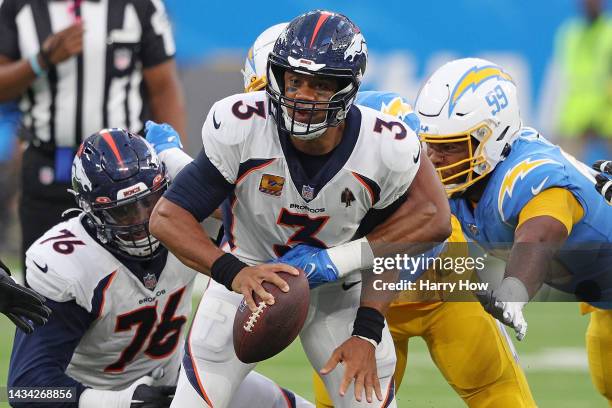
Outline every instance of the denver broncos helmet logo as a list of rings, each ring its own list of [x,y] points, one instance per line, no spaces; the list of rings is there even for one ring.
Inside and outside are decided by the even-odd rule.
[[[364,38],[362,34],[359,32],[354,35],[351,42],[347,48],[344,53],[344,59],[354,60],[357,55],[362,54],[367,54],[367,46]]]
[[[77,184],[81,186],[82,189],[87,192],[92,191],[93,186],[84,169],[79,155],[73,160],[72,169],[72,181],[75,191],[77,188]],[[83,150],[81,148],[80,147],[79,151]],[[81,143],[81,147],[84,145]]]
[[[522,161],[509,170],[504,177],[500,187],[498,199],[498,210],[501,217],[504,222],[506,221],[503,209],[503,204],[505,197],[511,198],[515,186],[518,181],[523,179],[532,171],[538,167],[550,163],[555,163],[555,161],[548,159],[542,159],[531,161],[529,158],[523,161]]]
[[[448,115],[450,117],[458,101],[469,89],[476,90],[480,85],[489,80],[495,78],[499,80],[503,80],[513,82],[511,76],[503,71],[500,67],[493,65],[480,67],[476,66],[469,69],[459,80],[455,86],[450,96],[449,110]]]

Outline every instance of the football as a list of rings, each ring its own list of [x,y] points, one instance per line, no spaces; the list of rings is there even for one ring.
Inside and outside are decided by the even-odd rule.
[[[287,293],[282,292],[277,286],[268,282],[263,282],[263,287],[274,296],[276,302],[272,305],[266,305],[255,293],[255,300],[259,307],[256,312],[251,312],[244,299],[239,306],[235,316],[233,328],[233,336],[234,348],[237,356],[243,363],[253,363],[267,359],[279,353],[292,343],[302,329],[307,316],[309,304],[309,284],[302,270],[297,277],[284,272],[279,272],[280,277],[284,279],[289,285],[290,289]]]

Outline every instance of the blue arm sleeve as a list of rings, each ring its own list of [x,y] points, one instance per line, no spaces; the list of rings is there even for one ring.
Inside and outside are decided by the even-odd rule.
[[[168,200],[190,212],[200,223],[213,212],[229,195],[234,190],[234,185],[228,182],[214,165],[210,161],[203,149],[196,159],[186,166],[179,173],[164,196]]]
[[[76,387],[76,402],[66,403],[46,404],[47,407],[76,407],[80,396],[86,387],[74,379],[66,375],[65,371],[80,340],[94,319],[93,315],[78,305],[74,300],[69,302],[55,302],[47,299],[46,305],[50,307],[53,313],[46,325],[37,328],[32,335],[26,335],[17,329],[15,336],[9,369],[8,382],[8,387]],[[40,403],[13,403],[12,407],[39,407]]]

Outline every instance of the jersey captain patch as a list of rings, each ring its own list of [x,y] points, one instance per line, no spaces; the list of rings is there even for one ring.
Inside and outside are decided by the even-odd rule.
[[[283,187],[285,182],[285,178],[280,176],[269,174],[263,174],[261,178],[259,186],[259,190],[263,193],[277,197],[281,195]]]

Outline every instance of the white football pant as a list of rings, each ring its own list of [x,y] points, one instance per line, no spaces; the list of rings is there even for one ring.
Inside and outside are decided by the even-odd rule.
[[[242,299],[241,295],[229,291],[221,284],[211,281],[203,296],[195,316],[186,343],[186,348],[176,392],[171,408],[207,407],[220,408],[239,408],[233,401],[242,401],[241,385],[246,377],[250,383],[251,377],[247,377],[256,364],[243,364],[235,354],[233,344],[233,322],[236,311]],[[311,298],[307,320],[300,334],[302,345],[313,367],[319,371],[331,356],[332,352],[351,336],[352,328],[360,300],[361,285],[357,284],[344,291],[341,282],[323,285],[311,291]],[[385,327],[382,340],[376,350],[377,370],[384,400],[379,402],[375,397],[373,403],[368,403],[364,394],[361,402],[355,401],[353,385],[349,387],[344,397],[340,397],[339,392],[344,367],[340,363],[330,374],[322,376],[336,408],[350,408],[373,407],[379,408],[396,407],[393,374],[395,367],[395,353],[389,329]],[[260,392],[262,400],[256,400],[253,394],[243,395],[250,408],[291,407],[301,405],[292,405],[281,395],[285,393],[270,380],[264,381],[258,376],[258,383],[267,389]],[[246,386],[252,391],[255,381]],[[278,401],[286,405],[276,405]]]

